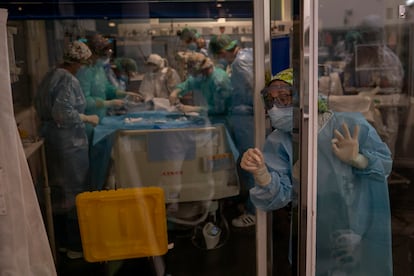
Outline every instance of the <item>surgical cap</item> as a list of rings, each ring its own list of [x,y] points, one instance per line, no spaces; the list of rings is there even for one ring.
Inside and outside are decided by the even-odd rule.
[[[288,84],[292,86],[293,84],[293,69],[291,68],[289,68],[282,71],[281,71],[274,76],[272,78],[269,83],[269,85],[274,81],[278,80],[283,81]]]
[[[146,62],[146,64],[151,64],[155,65],[159,68],[163,68],[165,65],[165,61],[162,57],[157,54],[151,54],[148,58]]]
[[[188,71],[192,74],[196,74],[201,72],[203,70],[214,66],[213,61],[212,63],[211,59],[200,53],[194,52],[188,57],[187,64]]]
[[[88,45],[93,53],[99,56],[103,56],[107,55],[107,52],[110,48],[111,50],[111,44],[109,39],[104,37],[100,34],[97,34],[92,37],[93,38],[88,39]]]
[[[116,68],[120,71],[131,72],[136,72],[137,70],[137,66],[136,61],[130,58],[117,58],[114,60],[114,64]]]
[[[233,40],[227,35],[216,35],[211,38],[209,45],[209,51],[215,55],[219,53],[220,51],[224,50],[228,51],[233,49],[237,46],[238,42],[237,40]]]
[[[69,63],[88,63],[88,60],[92,54],[90,50],[87,45],[82,42],[78,41],[74,41],[66,45],[64,52],[63,58],[64,62]]]
[[[191,39],[199,38],[200,36],[200,34],[194,29],[184,28],[180,33],[179,35],[181,40],[186,41],[193,40]]]
[[[374,14],[365,17],[362,21],[358,27],[358,29],[362,36],[362,43],[373,43],[380,42],[383,40],[384,32],[384,22],[383,18],[378,15]]]

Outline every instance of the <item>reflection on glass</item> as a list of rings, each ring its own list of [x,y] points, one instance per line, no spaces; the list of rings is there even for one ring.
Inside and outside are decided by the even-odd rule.
[[[395,193],[403,185],[409,184],[412,176],[398,173],[403,171],[395,161],[401,158],[404,145],[397,142],[409,135],[402,127],[408,116],[409,96],[412,94],[407,73],[411,65],[406,58],[410,48],[407,36],[411,23],[398,18],[398,13],[392,5],[386,1],[380,4],[372,0],[362,5],[354,3],[344,4],[337,1],[323,1],[319,11],[320,18],[319,49],[319,92],[338,121],[326,142],[318,139],[318,148],[328,148],[329,139],[334,138],[333,151],[337,152],[340,147],[337,143],[349,136],[358,142],[358,153],[367,158],[367,165],[362,167],[354,162],[348,163],[352,169],[348,173],[342,172],[346,165],[333,171],[336,162],[330,161],[328,166],[321,163],[327,160],[328,153],[318,155],[318,200],[317,239],[322,240],[330,236],[331,247],[319,246],[318,240],[317,256],[331,256],[329,261],[317,260],[317,267],[322,272],[344,271],[345,275],[369,274],[390,275],[404,275],[403,270],[394,260],[406,257],[392,251],[396,245],[391,246],[391,236],[400,235],[397,225],[390,211],[390,207],[395,208],[394,202],[401,200]],[[328,185],[323,186],[321,180],[330,173]],[[349,133],[341,124],[347,122]],[[351,125],[359,125],[359,129],[354,129]],[[378,145],[370,149],[371,144]],[[374,259],[383,259],[380,263]],[[373,185],[365,186],[370,183],[377,183]],[[334,132],[336,128],[341,134]],[[369,131],[364,135],[364,129]],[[326,224],[321,223],[326,218]],[[342,160],[339,154],[335,155]],[[356,153],[356,159],[360,159]]]
[[[87,19],[32,21],[10,21],[9,24],[35,38],[28,47],[31,54],[26,57],[24,49],[17,49],[17,53],[25,62],[17,65],[26,66],[12,89],[16,98],[35,97],[40,93],[35,83],[32,91],[21,84],[31,77],[36,84],[61,61],[67,43],[79,42],[87,45],[92,55],[70,78],[82,93],[69,98],[79,105],[75,112],[57,112],[42,117],[41,123],[44,128],[52,121],[54,127],[64,134],[69,132],[66,124],[56,121],[65,114],[75,119],[79,126],[72,125],[83,140],[74,138],[61,147],[70,152],[87,146],[85,163],[76,163],[91,175],[83,183],[88,187],[78,187],[73,191],[66,191],[65,220],[69,215],[71,222],[76,222],[75,195],[82,192],[109,190],[154,186],[163,188],[168,235],[176,247],[167,253],[164,270],[168,273],[197,275],[199,271],[238,269],[251,275],[255,274],[255,244],[254,231],[241,232],[244,241],[234,246],[234,252],[246,251],[247,253],[236,257],[224,265],[203,267],[203,263],[210,262],[204,251],[211,250],[214,258],[228,248],[233,227],[255,226],[254,212],[244,215],[245,206],[240,211],[237,205],[246,206],[245,185],[251,178],[238,172],[237,165],[244,146],[253,146],[253,78],[252,23],[250,19],[232,19],[230,20],[196,19],[177,20],[131,19],[91,20]],[[101,229],[118,236],[110,240],[121,242],[123,235],[134,238],[134,227],[145,227],[145,224],[129,224],[130,214],[126,208],[112,210],[113,204],[101,204],[111,216],[111,221],[95,218]],[[65,154],[63,158],[50,160],[50,183],[53,199],[65,194],[56,190],[63,171],[53,170],[53,165],[70,169],[70,154]],[[57,243],[60,250],[69,249],[71,253],[60,253],[62,258],[76,258],[82,255],[82,246],[73,248],[63,242],[68,240],[63,236],[65,221],[55,215]],[[223,57],[208,51],[211,40],[219,35],[228,43],[220,46]],[[81,170],[65,174],[66,186],[73,185]],[[187,264],[189,255],[197,255],[196,261]],[[54,142],[63,143],[66,139],[49,137]],[[110,262],[114,269],[128,269],[125,264],[120,267]],[[65,94],[60,102],[63,106],[69,101]],[[70,264],[64,264],[61,269],[70,270]],[[47,152],[56,150],[46,143]],[[110,247],[111,242],[97,241]],[[44,108],[40,108],[38,114],[44,114]],[[34,65],[36,76],[31,75]],[[106,238],[98,233],[95,237]],[[237,223],[230,224],[236,217]],[[116,254],[107,260],[114,260]]]

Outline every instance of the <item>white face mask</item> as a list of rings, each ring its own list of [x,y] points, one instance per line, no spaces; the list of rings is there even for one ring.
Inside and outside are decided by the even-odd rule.
[[[289,107],[279,108],[275,106],[273,106],[269,111],[268,109],[268,114],[270,118],[272,126],[273,127],[278,130],[286,132],[290,132],[292,131],[293,123],[293,107]]]

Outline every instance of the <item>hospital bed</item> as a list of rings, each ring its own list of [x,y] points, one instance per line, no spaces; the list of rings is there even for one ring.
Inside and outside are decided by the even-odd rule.
[[[110,168],[109,163],[113,164],[116,188],[143,187],[152,186],[163,187],[166,197],[166,203],[214,200],[239,195],[239,182],[237,174],[236,163],[238,152],[224,124],[211,124],[207,117],[186,115],[178,112],[156,111],[145,111],[119,116],[105,117],[99,125],[95,128],[93,144],[93,148],[103,148],[100,160],[93,161],[100,166],[92,166],[92,173],[103,187],[107,173],[106,170]],[[99,186],[98,190],[104,188]]]
[[[119,130],[114,141],[113,156],[117,188],[156,186],[164,189],[166,203],[215,200],[238,195],[239,191],[239,185],[234,156],[231,149],[224,124],[207,126],[167,129],[161,129]]]

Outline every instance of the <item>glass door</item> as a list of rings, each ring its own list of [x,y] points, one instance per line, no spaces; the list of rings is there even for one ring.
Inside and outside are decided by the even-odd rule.
[[[269,47],[262,40],[268,36],[264,29],[267,7],[262,1],[110,1],[85,1],[1,2],[0,7],[8,9],[9,16],[7,24],[15,49],[10,49],[13,98],[17,115],[36,108],[20,127],[28,124],[35,129],[30,138],[44,137],[53,211],[44,220],[55,223],[54,237],[56,244],[58,274],[131,275],[256,275],[258,270],[256,262],[256,211],[247,198],[252,178],[240,169],[239,158],[248,147],[254,147],[255,134],[253,101],[264,84],[266,66],[262,65]],[[138,219],[135,207],[143,205],[154,206],[158,199],[154,197],[135,199],[115,200],[122,190],[135,191],[135,188],[162,188],[164,213],[152,206]],[[79,102],[68,121],[56,123],[55,117],[67,115],[63,109],[51,112],[50,101],[62,91],[70,92],[70,87],[76,87],[77,96],[62,99],[60,107],[76,98]],[[113,195],[112,199],[102,201],[89,211],[96,215],[77,221],[76,216],[84,218],[75,203],[75,195],[88,192],[93,195]],[[87,62],[74,53],[81,48],[66,47],[85,43],[91,49],[92,59]],[[59,75],[66,76],[70,83],[48,95]],[[64,154],[72,155],[82,144],[82,151],[75,162]],[[34,183],[40,187],[44,180],[34,176]],[[99,123],[90,121],[93,115],[99,116]],[[261,19],[261,24],[253,24],[253,18]],[[62,139],[50,139],[56,134]],[[67,138],[65,145],[58,143]]]
[[[315,275],[405,275],[413,273],[411,220],[413,212],[412,189],[413,175],[411,171],[413,156],[408,144],[412,137],[412,97],[413,93],[412,76],[412,7],[410,1],[330,1],[320,0],[314,2],[315,7],[310,16],[317,19],[317,51],[309,58],[316,61],[312,68],[317,85],[315,90],[309,89],[313,98],[317,97],[317,132],[313,137],[318,138],[313,162],[317,159],[316,198],[316,232]]]

